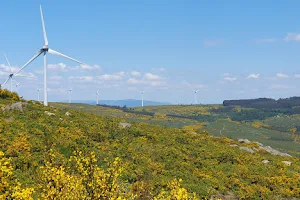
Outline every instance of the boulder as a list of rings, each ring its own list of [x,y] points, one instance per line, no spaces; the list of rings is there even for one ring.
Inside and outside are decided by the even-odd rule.
[[[267,164],[271,161],[268,160],[263,160],[262,163]]]
[[[281,162],[287,165],[287,166],[291,166],[292,162],[288,161],[283,161]]]
[[[66,116],[70,116],[72,114],[68,112],[65,113]]]
[[[24,102],[16,102],[18,103],[14,103],[10,105],[8,105],[4,108],[2,108],[2,112],[3,111],[17,110],[21,112],[25,111],[23,109],[23,105],[25,105],[28,103]]]
[[[263,144],[258,142],[253,142],[255,143],[262,147],[265,146]]]
[[[131,124],[127,123],[121,123],[123,122],[119,123],[119,127],[120,126],[124,128],[130,128],[131,126]]]
[[[55,116],[55,114],[48,111],[43,112],[49,116]]]
[[[238,142],[248,144],[250,144],[250,141],[247,139],[239,139]]]
[[[259,147],[259,148],[264,150],[272,154],[272,155],[276,155],[283,156],[292,157],[292,156],[286,153],[283,153],[277,150],[276,150],[269,146],[260,147],[262,146]]]
[[[253,153],[255,152],[251,149],[247,147],[241,147],[238,149],[242,150],[247,151],[251,153]]]

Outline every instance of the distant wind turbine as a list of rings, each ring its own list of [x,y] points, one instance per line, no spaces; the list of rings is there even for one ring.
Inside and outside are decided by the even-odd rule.
[[[71,103],[71,98],[72,88],[70,88],[69,91],[69,103]]]
[[[10,82],[10,92],[12,92],[13,78],[14,74],[12,68],[8,59],[5,53],[4,54],[4,55],[10,70],[10,74],[8,76],[7,80],[4,82],[2,86],[4,86],[9,80]],[[15,74],[15,76],[25,76],[20,74],[19,74]]]
[[[36,87],[38,95],[38,99],[37,99],[39,103],[40,101],[40,88]]]
[[[35,55],[18,71],[15,73],[17,74],[21,71],[39,56],[43,53],[44,55],[44,106],[48,106],[48,99],[47,80],[47,59],[46,54],[48,53],[56,55],[61,56],[68,59],[76,62],[82,65],[86,65],[85,64],[81,62],[63,54],[49,48],[48,45],[48,41],[47,37],[46,32],[43,15],[42,10],[42,6],[40,6],[40,11],[42,24],[44,39],[44,46],[40,49],[36,55]]]
[[[198,90],[193,90],[194,92],[194,103],[197,104],[197,94]]]
[[[96,105],[100,104],[99,103],[99,93],[97,89],[96,96],[97,96],[96,99]]]
[[[18,87],[20,83],[21,82],[15,82],[16,92],[18,92]]]
[[[142,108],[144,105],[144,91],[138,91],[141,93],[142,99],[141,98],[142,104]]]

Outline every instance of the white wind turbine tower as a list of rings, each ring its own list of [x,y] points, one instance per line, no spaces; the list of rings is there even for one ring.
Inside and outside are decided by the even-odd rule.
[[[15,82],[16,92],[18,92],[18,87],[20,83],[21,82]]]
[[[72,88],[70,88],[69,91],[69,103],[71,103],[71,98]]]
[[[197,103],[197,94],[198,90],[193,90],[194,92],[194,102],[196,106]]]
[[[97,89],[96,96],[96,105],[100,104],[99,103],[99,93]]]
[[[47,59],[46,54],[48,53],[61,56],[68,59],[76,62],[82,65],[86,65],[85,64],[81,62],[63,54],[49,48],[48,45],[48,41],[47,37],[46,32],[43,15],[42,11],[42,7],[40,5],[40,11],[42,23],[43,32],[44,40],[44,45],[39,51],[36,55],[35,55],[17,72],[15,73],[17,74],[21,71],[34,60],[40,55],[43,53],[44,55],[44,106],[48,106],[48,99],[47,82]]]
[[[138,91],[141,93],[142,99],[141,98],[142,102],[142,108],[144,105],[144,91]]]
[[[38,102],[40,102],[40,91],[41,89],[37,87],[36,87],[38,95],[38,100],[37,98]]]

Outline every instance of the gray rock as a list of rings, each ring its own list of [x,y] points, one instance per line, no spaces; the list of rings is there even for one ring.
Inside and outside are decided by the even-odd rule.
[[[261,147],[265,146],[263,144],[258,142],[253,142],[259,145]]]
[[[45,111],[45,115],[46,114],[49,116],[55,116],[55,114],[47,111]]]
[[[25,102],[16,102],[18,103],[14,103],[10,105],[8,105],[4,108],[2,108],[2,112],[3,111],[17,110],[21,112],[25,111],[23,109],[23,105],[27,105],[27,103]]]
[[[255,147],[252,147],[252,150],[257,151],[259,150]]]
[[[72,114],[68,112],[65,113],[66,116],[70,116]]]
[[[127,123],[119,123],[119,127],[120,126],[124,128],[130,128],[131,126],[131,124]]]
[[[272,155],[276,155],[283,156],[292,157],[292,156],[286,153],[283,153],[277,150],[276,150],[269,146],[263,146],[265,147],[260,147],[260,149],[264,150],[272,154]]]
[[[287,166],[291,166],[292,162],[288,161],[283,161],[281,162],[287,165]]]
[[[238,142],[248,144],[250,144],[250,141],[247,139],[239,139]]]
[[[237,147],[239,145],[235,144],[233,144],[229,146],[233,147]]]
[[[267,160],[264,160],[262,162],[265,164],[267,164],[271,161]]]
[[[239,149],[250,152],[250,153],[254,153],[255,152],[251,149],[247,147],[240,147]]]

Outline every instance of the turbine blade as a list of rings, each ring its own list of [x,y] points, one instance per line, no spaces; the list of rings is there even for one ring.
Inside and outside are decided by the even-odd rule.
[[[48,49],[48,52],[51,54],[58,55],[68,59],[76,62],[82,65],[87,65],[75,59],[65,55],[54,50],[50,49]]]
[[[3,86],[9,81],[11,77],[10,77],[1,85]]]
[[[42,11],[42,7],[40,4],[40,11],[42,23],[43,32],[45,45],[48,45],[48,41],[47,37],[46,32],[44,21],[44,19]]]
[[[21,71],[34,60],[42,53],[43,53],[43,52],[42,48],[40,51],[39,49],[39,52],[34,56],[23,66],[22,67],[22,68],[15,73],[15,75],[19,73]]]
[[[30,77],[23,74],[15,74],[15,76],[26,77]]]
[[[12,69],[9,61],[5,53],[4,54],[5,57],[11,72],[12,74]]]

